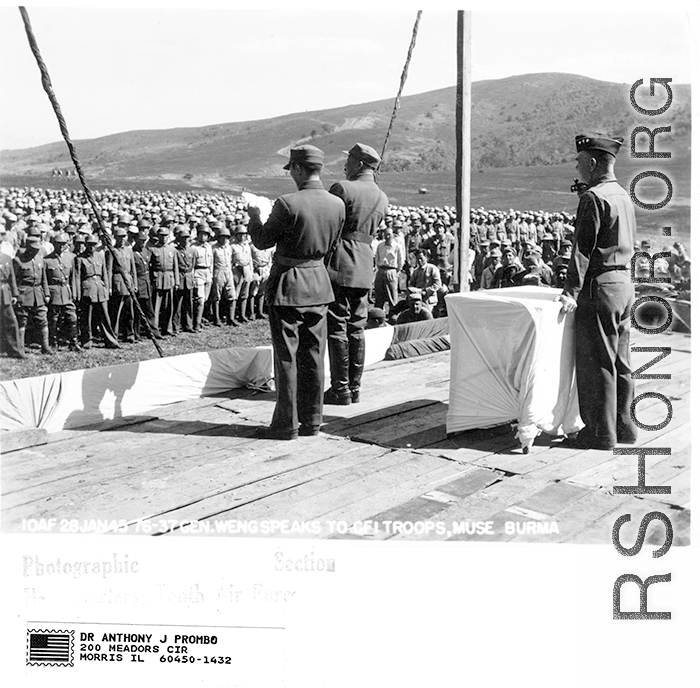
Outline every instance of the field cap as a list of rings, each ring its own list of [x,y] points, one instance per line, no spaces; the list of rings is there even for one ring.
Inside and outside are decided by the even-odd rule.
[[[381,158],[375,149],[367,145],[361,143],[357,143],[348,151],[342,151],[347,155],[349,155],[364,163],[374,169],[378,166],[381,161]]]
[[[123,236],[121,237],[127,236],[127,232],[126,228],[122,227],[115,227],[112,233],[114,237],[121,236]]]
[[[290,155],[289,162],[282,169],[289,170],[292,163],[309,164],[323,164],[324,153],[317,147],[310,145],[305,145],[290,149]]]
[[[577,135],[575,139],[576,147],[577,152],[593,150],[600,150],[609,153],[614,156],[616,156],[623,142],[621,138],[614,138],[598,135],[593,135]]]
[[[503,248],[502,253],[504,254],[508,253],[514,255],[515,255],[515,251],[511,246],[507,246]]]

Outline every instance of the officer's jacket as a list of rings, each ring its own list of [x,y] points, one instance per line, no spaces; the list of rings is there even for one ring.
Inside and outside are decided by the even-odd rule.
[[[94,303],[107,301],[109,297],[109,292],[108,290],[109,278],[104,251],[94,251],[89,255],[84,253],[76,258],[75,264],[81,286],[81,298],[86,299]]]
[[[150,250],[144,246],[140,251],[136,249],[133,250],[133,256],[137,285],[137,293],[139,299],[151,299],[151,288],[149,268],[150,256]]]
[[[149,249],[150,260],[149,265],[153,287],[157,290],[166,290],[174,288],[179,283],[179,276],[177,256],[177,252],[174,246],[170,244],[162,246],[154,246]]]
[[[5,304],[11,303],[12,298],[18,297],[18,291],[13,266],[13,259],[3,253],[0,253],[0,303]]]
[[[177,284],[177,288],[181,290],[189,290],[193,289],[195,284],[194,279],[194,269],[196,258],[196,252],[194,246],[188,246],[181,248],[176,248],[179,278]]]
[[[13,265],[18,291],[18,304],[24,306],[45,306],[49,298],[49,292],[44,262],[44,258],[40,253],[36,253],[32,258],[28,259],[28,254],[22,253],[15,256]]]
[[[634,239],[636,231],[636,223],[633,206],[629,196],[612,175],[605,175],[581,195],[577,211],[572,252],[563,293],[576,297],[586,282],[596,278],[606,281],[630,281],[629,269],[631,258],[634,252]]]
[[[119,248],[114,247],[113,250],[116,258],[116,262],[120,266],[124,276],[118,271],[111,253],[107,252],[106,255],[108,270],[110,277],[113,295],[118,295],[125,296],[129,294],[129,288],[134,289],[137,281],[135,262],[134,264],[133,250],[131,246],[123,246]]]
[[[297,192],[280,197],[275,203],[264,226],[257,216],[252,216],[247,229],[255,246],[261,249],[277,246],[265,294],[269,304],[285,306],[307,306],[328,304],[335,300],[330,278],[324,261],[339,239],[345,220],[345,205],[342,200],[326,191],[320,180],[310,180],[303,183]],[[370,275],[371,271],[371,248],[367,245],[370,252]]]
[[[50,303],[55,306],[72,304],[79,297],[79,286],[75,269],[75,255],[67,250],[59,254],[54,251],[44,259],[50,295]]]
[[[328,270],[333,283],[342,286],[365,289],[369,289],[373,282],[373,250],[371,244],[376,231],[388,211],[388,198],[375,182],[373,170],[366,169],[362,171],[356,179],[334,183],[330,188],[330,193],[340,198],[345,203],[346,217],[341,239],[329,263]]]

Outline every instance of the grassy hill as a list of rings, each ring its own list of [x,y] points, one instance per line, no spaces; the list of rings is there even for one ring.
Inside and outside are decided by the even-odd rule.
[[[345,150],[359,140],[381,149],[394,103],[391,99],[326,110],[292,114],[265,120],[211,125],[205,127],[125,132],[75,143],[87,177],[106,182],[187,180],[192,186],[225,187],[231,179],[283,176],[282,166],[290,146],[311,142],[326,151],[328,172],[338,175],[342,170]],[[690,86],[673,85],[674,105],[663,117],[643,118],[629,106],[629,85],[599,81],[577,75],[544,73],[473,83],[472,140],[472,165],[477,170],[523,166],[560,164],[573,160],[573,136],[583,131],[603,131],[628,137],[635,125],[672,126],[672,135],[664,134],[659,143],[687,150],[690,138]],[[455,88],[448,88],[403,98],[391,137],[383,169],[387,172],[440,172],[455,168]],[[63,141],[29,149],[0,151],[0,183],[9,176],[36,177],[37,184],[46,180],[52,169],[72,167]]]

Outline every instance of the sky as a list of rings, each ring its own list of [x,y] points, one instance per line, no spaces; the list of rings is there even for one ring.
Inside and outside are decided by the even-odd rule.
[[[384,4],[358,2],[351,11],[304,8],[235,9],[205,5],[139,8],[126,6],[61,8],[44,1],[41,7],[27,6],[32,26],[73,140],[139,129],[166,129],[251,120],[395,97],[417,11],[386,9]],[[616,0],[586,6],[608,9],[556,12],[536,3],[514,5],[494,0],[472,11],[472,80],[498,79],[518,74],[550,71],[580,74],[602,80],[629,83],[652,76],[672,77],[674,83],[691,83],[691,64],[698,56],[696,16],[686,14],[684,3],[672,0],[661,3],[634,2],[634,12],[619,12]],[[0,110],[0,149],[24,148],[60,140],[60,133],[32,56],[17,6],[0,5],[0,74],[3,94]],[[439,1],[423,12],[404,96],[455,85],[456,81],[456,12]]]

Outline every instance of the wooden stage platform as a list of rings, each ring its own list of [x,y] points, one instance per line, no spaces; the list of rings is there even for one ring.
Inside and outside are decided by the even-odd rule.
[[[49,523],[35,519],[59,519],[52,532],[58,532],[62,518],[67,529],[121,526],[117,532],[140,534],[356,538],[370,540],[396,539],[592,543],[609,544],[612,524],[621,514],[630,513],[633,522],[623,528],[623,544],[633,544],[642,515],[655,509],[668,515],[674,526],[674,545],[690,543],[690,335],[675,334],[648,336],[633,334],[633,346],[671,346],[671,354],[647,372],[671,374],[671,380],[638,381],[638,391],[662,392],[673,403],[673,420],[658,432],[640,431],[639,445],[672,448],[671,456],[646,456],[646,484],[672,486],[672,494],[642,496],[612,495],[612,486],[634,484],[637,478],[637,456],[614,456],[611,451],[582,451],[565,448],[541,435],[528,455],[522,452],[509,426],[445,436],[445,421],[449,392],[449,352],[375,365],[365,372],[361,403],[345,407],[326,406],[321,436],[289,442],[252,439],[253,428],[270,421],[275,394],[240,391],[225,397],[208,397],[164,407],[147,416],[119,419],[95,427],[49,435],[47,444],[5,453],[2,457],[2,531],[20,532]],[[667,414],[662,403],[641,402],[637,414],[644,423],[659,423]],[[663,542],[663,526],[653,521],[646,542]],[[637,368],[654,355],[635,353],[632,360]]]

